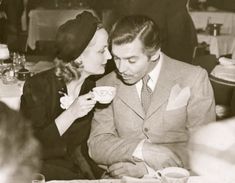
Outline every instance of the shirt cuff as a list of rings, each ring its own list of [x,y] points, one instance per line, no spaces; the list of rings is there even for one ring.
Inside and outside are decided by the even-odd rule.
[[[60,135],[61,137],[72,124],[73,122],[73,120],[70,120],[68,112],[65,111],[59,115],[55,120],[55,123],[58,129]]]
[[[143,177],[157,177],[156,172],[153,168],[149,167],[145,162],[144,164],[147,170],[148,174]]]
[[[148,173],[147,175],[144,176],[151,177],[156,177],[156,171],[147,165],[144,161],[143,155],[142,151],[144,143],[147,139],[142,139],[144,140],[141,140],[134,151],[132,155],[135,160],[139,161],[143,161]]]
[[[134,151],[132,155],[135,160],[140,161],[144,161],[143,155],[142,151],[144,143],[146,139],[142,139],[144,140],[141,140]]]

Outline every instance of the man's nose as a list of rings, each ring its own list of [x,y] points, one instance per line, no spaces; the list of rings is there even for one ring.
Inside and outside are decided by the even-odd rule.
[[[123,60],[119,62],[118,69],[120,73],[122,73],[126,71],[127,67],[127,66],[124,60]]]

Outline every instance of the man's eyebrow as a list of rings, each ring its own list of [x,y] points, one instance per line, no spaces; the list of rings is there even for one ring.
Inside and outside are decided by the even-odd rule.
[[[123,57],[123,59],[127,59],[128,60],[133,58],[137,58],[137,56],[132,56],[128,57]],[[112,53],[114,57],[119,58],[118,56],[117,56],[113,53]]]

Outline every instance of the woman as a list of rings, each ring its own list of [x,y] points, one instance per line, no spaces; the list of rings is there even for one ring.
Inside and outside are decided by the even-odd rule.
[[[36,137],[38,138],[42,146],[43,164],[41,172],[44,174],[47,180],[56,179],[61,179],[66,180],[71,179],[96,178],[92,170],[93,166],[89,166],[91,159],[88,158],[86,143],[90,129],[90,123],[92,115],[92,110],[96,102],[93,97],[91,90],[95,85],[90,75],[104,74],[106,61],[111,58],[110,52],[108,50],[108,35],[104,28],[102,28],[96,18],[87,12],[83,12],[74,19],[68,21],[59,28],[56,38],[57,57],[55,60],[56,65],[54,69],[43,72],[32,77],[25,82],[23,93],[21,100],[21,109],[24,115],[32,121]]]

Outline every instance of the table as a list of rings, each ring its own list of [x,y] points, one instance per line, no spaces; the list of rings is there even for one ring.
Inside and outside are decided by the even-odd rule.
[[[59,26],[64,23],[68,20],[76,17],[76,16],[84,11],[88,11],[94,14],[95,15],[94,11],[89,9],[81,8],[79,9],[39,9],[31,10],[29,13],[29,26],[28,33],[27,44],[31,49],[35,49],[36,47],[36,42],[40,40],[54,40],[56,35],[56,32]]]
[[[209,19],[210,23],[220,23],[224,25],[221,28],[221,33],[225,34],[234,35],[235,35],[235,13],[229,12],[223,12],[219,11],[213,12],[206,11],[208,12],[198,11],[193,11],[189,12],[195,25],[196,29],[201,29],[205,30],[206,27]]]
[[[230,65],[226,66],[222,65],[217,65],[212,71],[209,77],[210,77],[210,80],[216,83],[221,84],[227,86],[235,87],[235,65]]]
[[[223,34],[218,36],[214,36],[206,34],[197,34],[198,42],[200,43],[205,42],[210,45],[209,46],[210,54],[214,54],[218,58],[222,55],[232,54],[232,58],[235,58],[235,36],[226,34]]]
[[[149,182],[143,179],[140,179],[140,181],[137,181],[125,182],[121,180],[115,179],[102,179],[100,180],[80,180],[62,181],[49,181],[46,183],[147,183]],[[233,181],[229,181],[222,178],[215,177],[197,176],[191,176],[188,181],[187,183],[234,183]],[[156,180],[156,183],[160,182]]]
[[[1,79],[0,80],[0,101],[4,102],[5,103],[11,108],[15,110],[19,110],[20,108],[20,96],[21,98],[24,82],[18,80],[17,83],[8,85],[4,84],[3,83]],[[31,73],[38,73],[51,68],[55,66],[54,65],[52,62],[41,61],[37,63],[26,63],[25,67],[30,70]]]
[[[19,110],[20,108],[20,98],[22,94],[22,90],[24,82],[20,82],[19,80],[16,84],[7,85],[3,84],[1,80],[0,81],[0,101],[4,102],[6,104],[11,108],[15,110]]]

